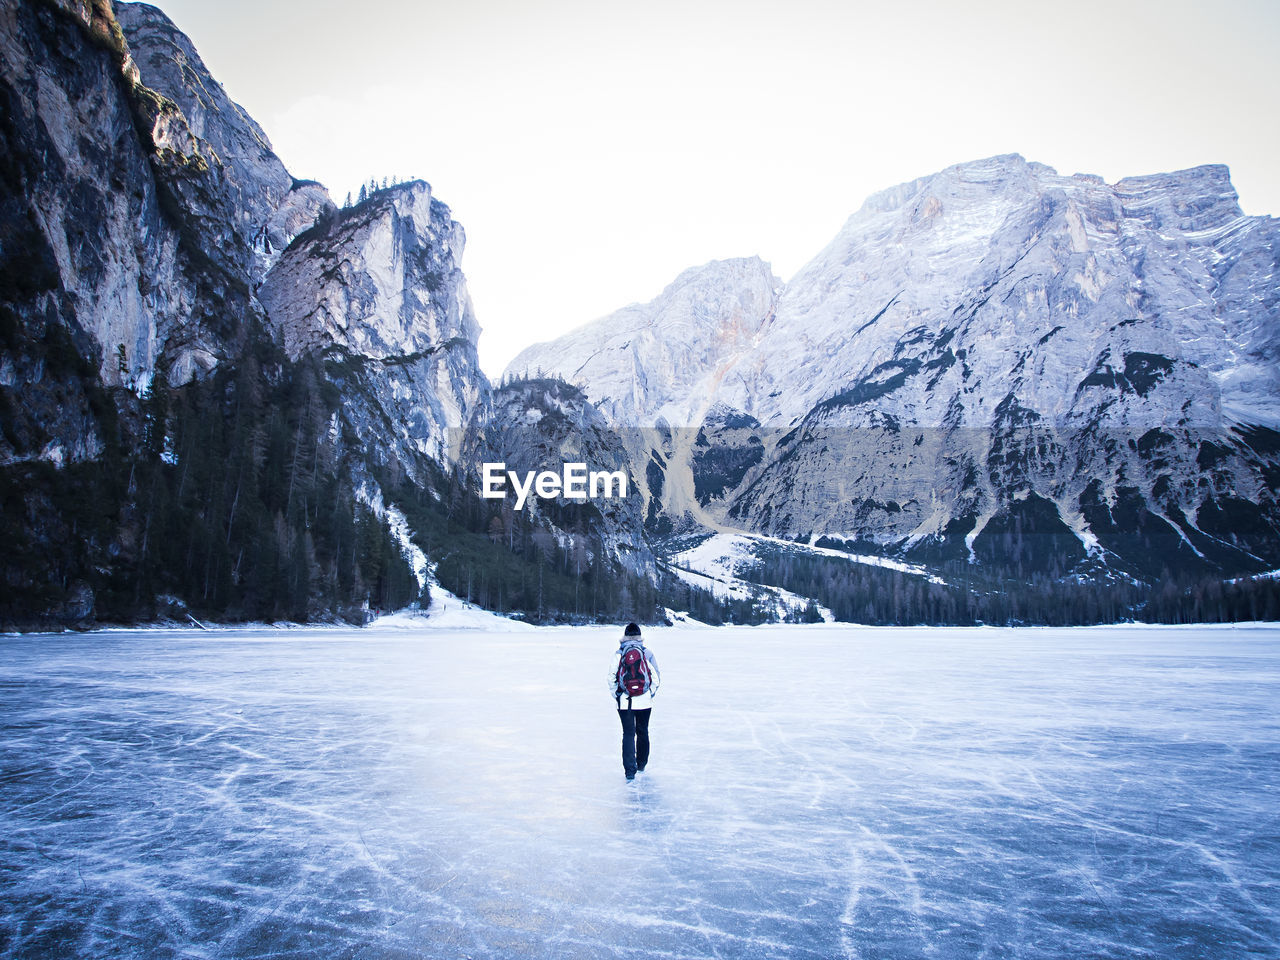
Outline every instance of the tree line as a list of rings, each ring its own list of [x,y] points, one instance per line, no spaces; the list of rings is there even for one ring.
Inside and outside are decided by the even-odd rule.
[[[48,610],[82,626],[86,595],[96,620],[127,622],[188,615],[225,621],[343,619],[362,623],[368,608],[398,609],[420,597],[417,581],[390,529],[353,492],[360,451],[341,433],[338,395],[314,361],[291,362],[266,336],[255,336],[236,363],[225,363],[206,377],[175,388],[167,386],[163,360],[143,398],[93,385],[104,449],[99,457],[62,466],[34,460],[0,471],[5,551],[0,616],[14,625],[37,625]]]
[[[493,611],[541,623],[573,623],[627,620],[654,622],[660,614],[662,594],[653,580],[613,557],[597,507],[588,502],[545,501],[539,510],[514,511],[508,501],[483,500],[470,477],[461,471],[444,472],[428,464],[434,475],[413,480],[381,473],[378,481],[408,519],[416,542],[434,562],[437,580],[450,592]]]
[[[1152,584],[1121,576],[1085,578],[1060,577],[1044,573],[1014,575],[1014,569],[956,560],[939,569],[941,584],[916,575],[828,556],[794,551],[779,551],[765,555],[751,577],[818,600],[840,621],[882,625],[1031,625],[1068,626],[1136,621],[1158,623],[1230,622],[1280,619],[1280,579],[1261,578],[1226,581],[1206,575],[1165,573]]]

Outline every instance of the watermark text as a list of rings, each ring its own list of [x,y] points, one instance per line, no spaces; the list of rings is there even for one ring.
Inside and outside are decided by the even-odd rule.
[[[550,471],[526,471],[522,477],[517,471],[507,470],[504,462],[495,463],[487,462],[482,465],[482,496],[487,499],[505,499],[508,482],[516,495],[514,510],[522,510],[532,492],[542,499],[564,498],[574,500],[625,498],[628,494],[628,478],[625,470],[607,471],[589,471],[586,462],[564,463],[560,472]]]

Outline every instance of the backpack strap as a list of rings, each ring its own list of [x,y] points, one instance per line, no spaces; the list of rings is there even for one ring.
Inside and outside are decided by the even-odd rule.
[[[625,657],[625,647],[619,650],[618,664],[615,669],[614,677],[615,699],[619,710],[623,709],[621,701],[626,692],[622,682],[622,673]]]

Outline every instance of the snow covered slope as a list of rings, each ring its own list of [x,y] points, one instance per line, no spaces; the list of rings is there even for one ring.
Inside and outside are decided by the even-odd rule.
[[[938,584],[945,583],[921,566],[875,555],[860,555],[842,550],[759,536],[720,533],[711,536],[695,546],[680,551],[671,556],[671,560],[675,565],[711,575],[749,578],[750,572],[760,564],[762,555],[781,551],[817,555],[896,571],[921,577]]]

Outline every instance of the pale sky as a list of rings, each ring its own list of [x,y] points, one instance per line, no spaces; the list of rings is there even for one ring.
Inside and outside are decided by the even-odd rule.
[[[1100,173],[1107,181],[1210,163],[1228,163],[1246,213],[1280,215],[1280,3],[1264,0],[1057,3],[794,0],[646,0],[645,4],[586,0],[217,0],[157,0],[194,43],[214,75],[263,127],[294,176],[325,182],[337,203],[371,176],[423,177],[468,232],[463,266],[481,326],[481,366],[495,379],[518,350],[655,295],[684,269],[710,260],[759,254],[784,282],[822,249],[868,194],[960,162],[1013,151],[1067,173]]]

